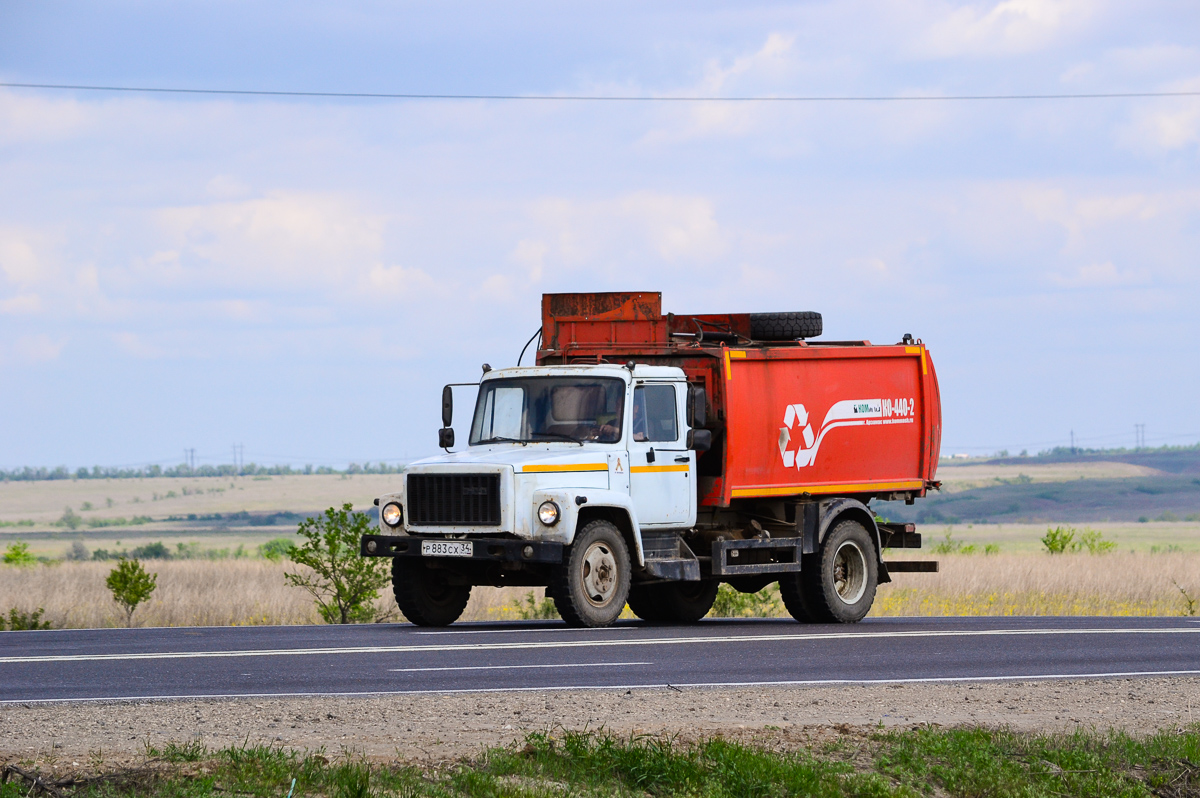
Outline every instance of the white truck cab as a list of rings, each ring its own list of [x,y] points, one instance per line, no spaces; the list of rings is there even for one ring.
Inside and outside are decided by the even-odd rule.
[[[703,424],[704,393],[689,386],[682,369],[665,366],[598,364],[513,368],[487,371],[481,381],[467,444],[454,451],[453,430],[443,428],[441,440],[448,453],[412,463],[404,472],[402,490],[379,497],[381,535],[363,537],[363,555],[393,557],[393,583],[400,608],[415,624],[446,625],[460,616],[473,585],[545,585],[567,622],[591,627],[610,624],[624,608],[633,579],[699,581],[697,560],[675,532],[693,527],[697,517],[696,449],[706,449],[709,432],[693,428]],[[443,423],[449,429],[453,404],[444,393]]]

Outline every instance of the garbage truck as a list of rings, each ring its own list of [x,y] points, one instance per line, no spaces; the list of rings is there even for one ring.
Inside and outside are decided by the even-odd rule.
[[[922,340],[905,333],[897,343],[821,340],[822,316],[810,311],[776,313],[663,314],[659,292],[544,294],[535,364],[510,368],[483,367],[466,442],[455,441],[453,389],[443,389],[439,455],[409,464],[395,491],[377,498],[380,531],[361,537],[361,556],[392,558],[392,586],[401,613],[418,626],[448,626],[462,615],[474,586],[543,586],[566,624],[579,627],[607,627],[628,608],[644,621],[687,624],[708,615],[721,583],[750,594],[777,582],[784,607],[798,622],[853,623],[863,618],[892,572],[937,570],[936,561],[884,561],[885,551],[921,546],[913,524],[890,523],[871,510],[871,501],[916,501],[935,488],[941,429],[940,396],[932,357]]]

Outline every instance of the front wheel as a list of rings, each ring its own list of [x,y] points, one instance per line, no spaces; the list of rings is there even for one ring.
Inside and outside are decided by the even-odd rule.
[[[878,569],[874,544],[870,535],[860,522],[848,519],[837,524],[826,537],[819,554],[802,558],[802,571],[780,581],[782,598],[790,613],[799,621],[854,623],[865,617],[873,603],[877,587]]]
[[[451,584],[445,571],[428,568],[424,563],[406,558],[394,558],[392,562],[392,581],[394,595],[401,613],[411,622],[420,626],[448,626],[460,617],[469,601],[471,586]]]
[[[618,618],[625,607],[631,584],[631,567],[627,546],[618,528],[607,520],[595,520],[585,525],[576,535],[563,564],[555,568],[552,578],[553,599],[561,617],[572,627],[602,627],[610,625]]]
[[[643,620],[654,622],[694,623],[707,615],[711,609],[718,593],[719,583],[715,581],[673,582],[634,586],[630,592],[628,600],[631,610]]]

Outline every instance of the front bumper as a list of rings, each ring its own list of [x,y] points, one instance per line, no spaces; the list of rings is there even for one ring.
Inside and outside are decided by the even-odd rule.
[[[557,564],[562,562],[564,547],[563,543],[548,541],[483,538],[452,539],[452,542],[469,543],[473,546],[471,556],[460,556],[452,557],[422,554],[421,540],[447,542],[448,538],[431,536],[398,536],[370,534],[362,536],[360,543],[360,555],[366,557],[408,557],[451,562],[458,560],[480,562],[543,563]]]

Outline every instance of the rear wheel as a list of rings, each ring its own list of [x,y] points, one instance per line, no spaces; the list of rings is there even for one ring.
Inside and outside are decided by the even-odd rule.
[[[595,520],[585,525],[576,535],[563,564],[555,568],[552,578],[551,592],[560,616],[572,627],[601,627],[611,625],[620,615],[624,608],[630,591],[631,569],[627,546],[620,532],[614,524],[605,520]]]
[[[394,596],[401,613],[412,623],[422,626],[448,626],[460,617],[469,601],[471,590],[470,585],[456,585],[449,582],[445,571],[429,568],[418,560],[397,557],[392,560],[392,580]]]
[[[860,621],[869,611],[876,593],[878,574],[877,558],[872,538],[862,524],[854,520],[846,520],[837,524],[826,537],[819,554],[804,557],[801,572],[780,581],[781,593],[785,606],[796,620],[803,622],[829,622],[852,623]]]
[[[682,623],[693,623],[706,616],[712,607],[717,595],[719,583],[715,581],[691,581],[638,585],[631,588],[628,601],[631,610],[643,620]]]

